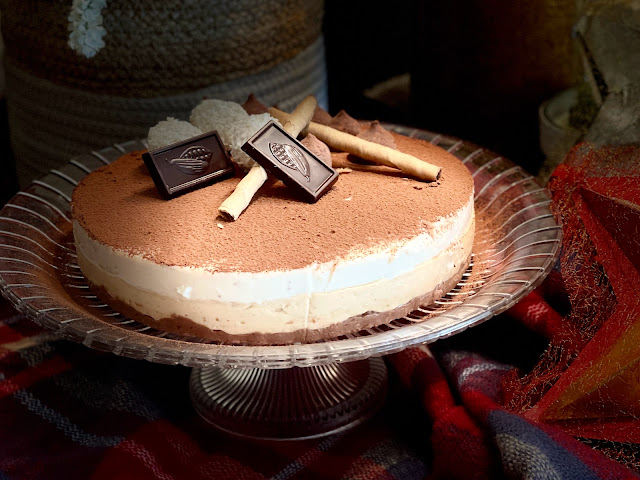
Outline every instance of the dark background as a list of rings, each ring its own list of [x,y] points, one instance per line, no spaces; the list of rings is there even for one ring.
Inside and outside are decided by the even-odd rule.
[[[544,159],[539,147],[538,132],[538,108],[543,101],[576,82],[576,74],[571,31],[576,16],[574,0],[540,0],[535,2],[492,0],[395,0],[391,2],[325,0],[324,28],[330,108],[333,115],[343,108],[354,117],[387,121],[414,126],[462,138],[493,150],[519,164],[535,175]],[[0,205],[7,201],[17,189],[12,156],[7,137],[6,105],[3,100],[0,104]]]
[[[354,117],[384,120],[415,126],[459,137],[500,153],[535,175],[544,159],[539,147],[538,108],[542,102],[576,83],[578,73],[571,30],[576,18],[575,0],[539,0],[535,2],[491,0],[398,0],[382,3],[376,2],[327,0],[324,25],[329,81],[330,110],[333,115],[343,108]],[[409,81],[391,83],[385,98],[372,98],[364,92],[379,82],[404,74]]]
[[[6,101],[0,98],[0,206],[4,205],[18,190],[18,186],[15,171],[15,162],[10,148],[8,135],[9,131],[6,110]]]

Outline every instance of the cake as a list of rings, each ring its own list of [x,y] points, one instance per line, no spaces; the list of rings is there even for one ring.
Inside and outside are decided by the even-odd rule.
[[[242,216],[235,222],[221,220],[216,210],[239,182],[237,176],[168,200],[161,198],[139,152],[131,152],[86,176],[74,190],[72,202],[73,228],[79,266],[97,294],[117,310],[148,325],[184,335],[230,343],[265,344],[285,344],[333,338],[389,322],[441,297],[456,285],[469,265],[474,235],[473,179],[464,165],[450,153],[423,140],[392,133],[397,150],[420,158],[427,155],[443,170],[437,181],[427,182],[414,179],[393,168],[354,162],[353,156],[344,152],[331,152],[333,167],[340,173],[338,181],[313,205],[300,200],[283,183],[270,180],[260,189]]]

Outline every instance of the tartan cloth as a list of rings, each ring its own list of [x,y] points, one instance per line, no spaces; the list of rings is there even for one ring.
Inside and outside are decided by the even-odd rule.
[[[516,370],[526,371],[535,363],[561,319],[562,301],[549,301],[549,292],[556,292],[553,272],[543,285],[509,311],[473,329],[427,347],[417,346],[387,357],[390,368],[390,391],[385,406],[373,419],[352,430],[319,439],[296,442],[260,442],[231,438],[206,426],[193,410],[188,395],[189,368],[148,363],[99,352],[55,337],[18,314],[6,301],[0,299],[0,479],[208,479],[423,479],[616,479],[639,478],[638,474],[556,428],[538,424],[502,407],[502,382]]]

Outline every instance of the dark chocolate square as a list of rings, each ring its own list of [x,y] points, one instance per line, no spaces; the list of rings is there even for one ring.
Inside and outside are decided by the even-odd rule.
[[[271,121],[245,143],[241,148],[268,172],[296,191],[299,196],[310,203],[316,202],[337,181],[339,174],[332,168],[320,160],[275,122]]]
[[[234,167],[217,133],[214,131],[143,154],[143,159],[150,173],[159,192],[166,198],[172,198],[187,192],[227,178],[233,175]]]

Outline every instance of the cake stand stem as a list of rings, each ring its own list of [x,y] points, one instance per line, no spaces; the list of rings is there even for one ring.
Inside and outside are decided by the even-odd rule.
[[[247,438],[277,440],[299,440],[320,437],[349,429],[370,418],[384,404],[387,388],[387,370],[382,358],[371,358],[361,361],[282,369],[204,367],[193,369],[190,380],[190,392],[195,409],[202,418],[215,427],[229,433]]]

